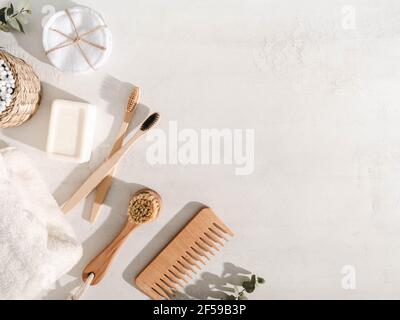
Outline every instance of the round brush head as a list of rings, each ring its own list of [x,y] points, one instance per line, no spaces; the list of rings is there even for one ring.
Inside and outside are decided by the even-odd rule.
[[[156,192],[152,190],[148,189],[143,189],[145,190],[138,191],[132,198],[129,204],[128,213],[128,220],[132,223],[138,224],[142,224],[153,221],[157,218],[161,208],[161,199],[160,195]]]

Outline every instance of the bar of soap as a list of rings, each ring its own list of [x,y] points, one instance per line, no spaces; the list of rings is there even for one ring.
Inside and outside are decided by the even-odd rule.
[[[51,158],[79,163],[84,163],[90,160],[93,145],[93,141],[95,129],[96,115],[96,107],[90,104],[63,100],[54,100],[52,105],[47,144],[47,155]]]

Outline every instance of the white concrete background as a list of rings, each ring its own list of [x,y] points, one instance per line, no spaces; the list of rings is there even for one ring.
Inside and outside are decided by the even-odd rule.
[[[0,44],[34,65],[44,83],[43,103],[37,115],[22,127],[1,131],[1,139],[26,151],[42,174],[59,203],[63,202],[107,155],[120,122],[128,83],[140,86],[143,93],[141,102],[150,109],[159,111],[164,116],[160,128],[168,129],[168,120],[177,120],[180,128],[250,128],[256,131],[256,169],[251,176],[234,176],[234,166],[148,166],[145,154],[148,143],[142,141],[121,163],[107,205],[95,226],[85,220],[92,197],[67,216],[84,245],[84,255],[79,265],[63,278],[47,299],[63,298],[76,283],[82,268],[104,247],[123,225],[129,195],[143,185],[160,191],[165,203],[161,219],[140,229],[127,241],[104,281],[88,293],[88,299],[144,299],[144,295],[132,286],[132,278],[163,246],[202,203],[212,207],[236,233],[235,237],[207,267],[206,272],[221,275],[226,261],[263,276],[268,282],[251,297],[255,299],[320,298],[399,298],[400,266],[400,94],[400,3],[396,0],[299,1],[219,0],[78,1],[101,12],[113,32],[114,46],[111,59],[100,71],[82,76],[65,75],[49,66],[41,48],[41,9],[46,3],[61,9],[73,5],[68,1],[32,0],[34,13],[26,35],[0,35]],[[43,151],[48,123],[50,103],[55,98],[81,99],[98,105],[99,115],[93,159],[89,164],[79,166],[47,159]],[[341,269],[347,264],[356,268],[356,289],[343,290]],[[343,7],[352,5],[357,13],[355,30],[343,29]],[[193,281],[189,291],[205,296],[204,284],[214,279],[209,273]]]

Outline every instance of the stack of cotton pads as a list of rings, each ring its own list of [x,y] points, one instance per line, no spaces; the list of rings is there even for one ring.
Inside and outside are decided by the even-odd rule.
[[[43,47],[48,58],[55,67],[64,72],[83,73],[98,69],[109,58],[112,45],[112,38],[111,33],[105,22],[99,13],[87,7],[78,6],[55,13],[48,21],[44,27],[43,34]]]
[[[14,92],[15,88],[15,81],[14,76],[4,60],[0,59],[0,113],[6,110],[7,107],[9,107],[12,101],[12,96]]]

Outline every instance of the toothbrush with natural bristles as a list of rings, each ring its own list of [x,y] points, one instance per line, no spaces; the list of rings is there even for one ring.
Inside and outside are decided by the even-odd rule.
[[[139,88],[135,87],[130,95],[127,106],[125,111],[125,115],[118,134],[114,145],[109,156],[110,157],[116,153],[122,146],[126,135],[127,130],[133,118],[139,99],[140,92]],[[94,223],[95,222],[100,211],[101,206],[103,203],[112,184],[113,176],[117,167],[114,168],[107,177],[105,177],[101,183],[97,187],[95,191],[95,200],[93,204],[90,216],[90,222]]]
[[[140,128],[128,142],[111,157],[107,160],[91,174],[87,180],[83,184],[62,207],[61,210],[65,213],[67,213],[75,207],[80,201],[88,196],[97,186],[110,172],[120,160],[127,153],[137,140],[157,124],[161,116],[157,113],[152,113],[143,123]]]

